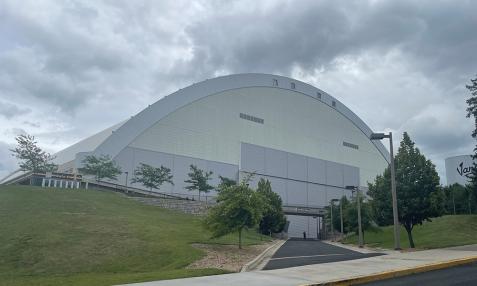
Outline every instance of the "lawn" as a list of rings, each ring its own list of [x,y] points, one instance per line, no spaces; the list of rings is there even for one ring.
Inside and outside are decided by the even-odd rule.
[[[477,244],[477,215],[449,215],[432,219],[432,222],[426,222],[421,225],[415,226],[412,232],[416,248],[421,249],[427,249],[448,247],[471,244]],[[393,235],[393,226],[381,227],[379,232],[365,232],[365,242],[368,246],[392,249],[394,244]],[[400,234],[401,248],[409,248],[409,241],[405,229],[401,227]],[[353,235],[344,240],[345,243],[357,244],[357,237]]]
[[[215,240],[209,240],[210,234],[203,229],[200,218],[152,206],[143,205],[116,193],[86,190],[45,189],[26,186],[0,186],[0,285],[107,285],[184,277],[218,274],[225,272],[217,269],[184,269],[187,265],[203,256],[203,252],[190,246],[192,242],[229,244],[237,242],[237,236],[231,235]],[[260,243],[261,237],[251,230],[245,234],[244,245]]]

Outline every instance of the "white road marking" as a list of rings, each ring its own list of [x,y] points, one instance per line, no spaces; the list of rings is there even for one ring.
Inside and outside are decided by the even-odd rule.
[[[343,254],[324,254],[322,255],[314,255],[304,256],[300,256],[284,257],[272,258],[269,260],[278,260],[287,259],[302,258],[317,257],[330,256],[334,256],[345,255]]]

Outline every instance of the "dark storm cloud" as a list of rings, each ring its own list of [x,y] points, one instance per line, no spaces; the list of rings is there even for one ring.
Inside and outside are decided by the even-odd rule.
[[[477,25],[477,18],[474,12],[477,8],[477,2],[431,1],[377,1],[373,4],[360,1],[312,1],[298,2],[293,1],[284,3],[279,2],[267,11],[251,9],[237,15],[234,10],[218,9],[209,17],[186,30],[193,40],[194,50],[198,57],[215,67],[221,67],[236,71],[274,71],[289,73],[294,64],[307,70],[329,65],[335,58],[345,55],[356,55],[373,50],[383,54],[392,49],[400,49],[418,64],[417,69],[425,68],[425,72],[431,73],[449,70],[470,73],[477,59],[477,39],[472,36]]]
[[[68,1],[5,1],[0,4],[0,115],[0,125],[9,130],[15,127],[37,135],[46,148],[55,150],[125,119],[163,96],[192,83],[220,75],[239,72],[264,72],[296,77],[326,90],[347,104],[376,130],[409,131],[424,152],[439,160],[453,152],[471,152],[472,140],[467,137],[472,126],[464,116],[466,92],[463,87],[477,72],[476,1],[178,1],[96,1],[92,2]],[[1,102],[7,102],[12,105],[6,108]]]

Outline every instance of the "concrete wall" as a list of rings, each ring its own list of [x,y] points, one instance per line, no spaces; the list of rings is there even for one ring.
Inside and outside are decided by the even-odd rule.
[[[296,237],[303,238],[303,232],[306,232],[306,238],[318,238],[319,232],[319,227],[320,219],[307,216],[286,215],[287,219],[289,223],[287,234],[288,232],[288,237]]]
[[[334,162],[273,149],[255,145],[244,143],[241,146],[241,152],[240,171],[243,173],[252,173],[256,174],[251,183],[251,186],[255,187],[259,179],[263,177],[271,182],[273,190],[281,196],[284,205],[303,206],[312,206],[319,207],[327,205],[331,199],[340,199],[343,195],[350,196],[352,192],[344,188],[348,185],[359,186],[360,184],[359,168]]]
[[[240,164],[240,144],[243,142],[310,157],[360,167],[360,181],[362,185],[374,179],[377,174],[382,173],[387,163],[383,156],[376,147],[355,124],[332,107],[321,101],[296,91],[269,87],[246,87],[222,92],[204,97],[176,110],[153,125],[133,140],[128,146],[136,148],[203,159],[236,165]],[[259,122],[243,118],[241,114],[264,120]],[[343,146],[344,142],[355,144],[359,149]]]
[[[238,175],[238,166],[224,163],[178,155],[141,149],[129,147],[127,147],[114,159],[122,168],[123,174],[119,176],[117,181],[124,185],[126,178],[125,172],[129,173],[128,177],[129,182],[133,177],[134,170],[141,163],[148,164],[157,167],[163,166],[171,169],[172,172],[174,185],[165,183],[161,189],[161,192],[192,195],[198,195],[198,192],[190,192],[185,189],[186,183],[183,181],[189,178],[187,174],[190,172],[190,165],[193,164],[201,169],[213,172],[212,180],[208,182],[215,187],[219,182],[219,175],[233,179],[237,179]],[[131,184],[130,181],[128,185],[140,188],[145,188],[140,184]],[[209,196],[215,196],[215,190],[207,194]]]

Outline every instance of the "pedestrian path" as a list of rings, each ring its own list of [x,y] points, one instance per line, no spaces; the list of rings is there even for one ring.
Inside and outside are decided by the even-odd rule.
[[[273,270],[249,272],[191,278],[158,281],[132,284],[128,285],[141,286],[173,286],[184,285],[201,286],[210,285],[241,286],[245,285],[250,286],[266,285],[283,286],[317,284],[348,279],[355,279],[359,277],[374,275],[379,275],[392,272],[413,269],[420,267],[427,267],[430,265],[450,265],[451,262],[473,259],[477,260],[477,246],[472,246],[409,252],[391,252],[385,255],[353,260],[327,263]]]

